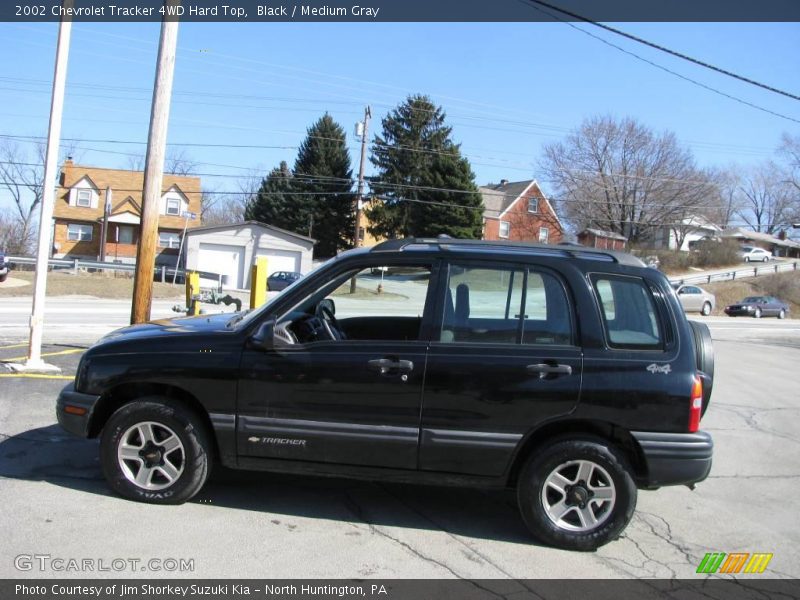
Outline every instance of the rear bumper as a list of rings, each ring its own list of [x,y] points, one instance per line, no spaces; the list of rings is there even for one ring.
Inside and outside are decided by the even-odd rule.
[[[703,431],[692,433],[631,432],[642,450],[648,473],[641,487],[655,487],[671,485],[688,485],[704,480],[708,475],[712,466],[713,441],[710,435]]]
[[[58,397],[56,411],[58,423],[65,430],[81,437],[88,437],[89,433],[89,425],[95,404],[99,398],[99,396],[80,393],[74,391],[74,383],[70,383],[63,388]],[[66,412],[66,407],[70,407],[70,412]],[[80,412],[83,410],[83,414],[75,414]]]

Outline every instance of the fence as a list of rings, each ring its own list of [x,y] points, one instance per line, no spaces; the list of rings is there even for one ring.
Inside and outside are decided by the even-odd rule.
[[[48,267],[55,269],[71,269],[76,275],[80,269],[87,269],[97,271],[117,271],[135,273],[136,265],[116,262],[105,262],[93,260],[71,259],[48,259]],[[155,269],[155,278],[165,283],[171,283],[174,279],[182,284],[185,279],[185,270],[181,268],[171,267],[164,265],[157,265]],[[36,257],[6,256],[10,265],[36,265]],[[217,282],[221,284],[222,276],[216,273],[206,272],[200,272],[201,279]]]
[[[674,278],[670,278],[670,282],[681,285],[686,284],[708,284],[714,282],[730,281],[740,278],[747,278],[773,274],[791,271],[797,271],[798,267],[798,261],[791,262],[783,262],[771,264],[762,264],[759,266],[749,267],[727,271],[716,271],[713,273],[693,275]]]

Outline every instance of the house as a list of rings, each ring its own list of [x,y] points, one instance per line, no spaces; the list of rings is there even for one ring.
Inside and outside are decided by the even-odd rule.
[[[186,249],[186,269],[191,270],[219,274],[223,289],[247,289],[250,284],[250,269],[258,257],[267,257],[267,274],[279,271],[286,271],[306,273],[312,269],[312,249],[317,240],[255,221],[246,221],[239,224],[199,227],[187,231],[185,243]]]
[[[110,169],[77,165],[68,159],[63,165],[55,200],[54,213],[53,258],[76,258],[135,263],[138,244],[144,174],[140,171]],[[194,228],[200,226],[201,198],[201,178],[164,174],[162,185],[162,193],[159,204],[157,265],[175,266],[177,259],[181,236],[185,228]],[[197,216],[193,219],[189,218],[190,213]]]
[[[358,214],[358,247],[372,247],[385,240],[385,238],[371,234],[368,229],[373,225],[368,216],[368,211],[377,203],[383,202],[377,198],[372,198],[363,202],[362,209]]]
[[[610,250],[624,250],[628,239],[620,234],[612,232],[591,228],[587,228],[577,234],[578,243],[585,246],[601,249]]]
[[[778,237],[766,233],[750,231],[742,228],[733,228],[725,230],[721,234],[722,239],[733,239],[742,245],[749,245],[759,247],[771,252],[774,256],[779,257],[800,258],[800,243],[786,238],[786,232],[781,232]]]
[[[654,232],[653,241],[654,248],[664,248],[672,250],[689,251],[691,243],[705,239],[717,239],[722,232],[722,228],[718,226],[702,215],[689,215],[670,225],[666,225],[659,228]]]
[[[506,240],[556,244],[563,240],[564,229],[553,208],[542,192],[535,180],[512,182],[501,180],[499,184],[479,187],[484,205],[483,221],[484,225],[483,240]]]

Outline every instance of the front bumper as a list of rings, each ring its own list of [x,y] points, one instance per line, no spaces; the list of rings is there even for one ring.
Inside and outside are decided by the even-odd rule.
[[[755,309],[749,310],[745,308],[727,308],[723,311],[728,315],[731,316],[753,316],[755,311],[753,310]]]
[[[74,383],[70,383],[63,388],[58,397],[56,411],[58,422],[63,429],[78,436],[89,437],[89,426],[94,407],[100,396],[80,393],[74,391]],[[66,412],[68,407],[71,412]]]
[[[671,485],[689,485],[704,480],[710,472],[713,452],[713,440],[707,432],[700,431],[691,433],[632,432],[642,451],[647,469],[647,475],[642,487],[655,487]]]

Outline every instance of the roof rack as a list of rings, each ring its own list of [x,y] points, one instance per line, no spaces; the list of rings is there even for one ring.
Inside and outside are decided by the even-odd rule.
[[[559,256],[567,258],[612,261],[621,265],[641,267],[646,266],[639,258],[624,252],[599,249],[575,245],[557,245],[537,244],[524,242],[459,239],[441,236],[436,238],[406,238],[386,240],[371,248],[371,252],[381,252],[402,251],[421,246],[433,246],[443,250],[465,248],[472,248],[486,251],[494,248],[552,256]]]

